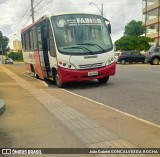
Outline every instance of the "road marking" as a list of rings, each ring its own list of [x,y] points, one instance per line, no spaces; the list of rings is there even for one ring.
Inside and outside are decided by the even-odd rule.
[[[104,104],[91,99],[77,94],[69,91],[65,89],[60,89],[74,95],[82,98],[90,101],[94,103],[96,103],[110,109],[125,115],[135,119],[143,122],[153,126],[156,127],[160,128],[160,125],[150,122],[146,120],[142,119],[130,114],[117,109]]]
[[[47,87],[49,87],[49,86],[45,81],[41,80],[38,79],[29,75],[25,72],[22,72],[21,74],[31,78],[41,82]]]

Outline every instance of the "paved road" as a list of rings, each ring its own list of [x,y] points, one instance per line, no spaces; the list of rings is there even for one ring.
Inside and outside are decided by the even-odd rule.
[[[134,64],[130,65],[117,65],[117,72],[115,77],[111,77],[107,85],[99,85],[97,81],[93,81],[84,83],[79,83],[71,84],[66,87],[66,89],[79,95],[87,97],[99,102],[104,103],[104,104],[125,112],[131,114],[148,121],[158,124],[160,124],[160,66],[155,66],[139,64]]]
[[[133,64],[131,65],[117,65],[117,71],[116,76],[110,78],[109,82],[104,85],[100,85],[96,80],[87,82],[79,83],[71,83],[66,86],[65,89],[72,92],[85,97],[90,98],[94,100],[122,111],[138,117],[143,119],[160,125],[160,66],[153,66],[144,64]],[[12,66],[12,70],[13,70],[17,73],[24,71],[23,67],[22,69],[23,64],[16,64]],[[49,88],[56,88],[52,83],[47,81]]]

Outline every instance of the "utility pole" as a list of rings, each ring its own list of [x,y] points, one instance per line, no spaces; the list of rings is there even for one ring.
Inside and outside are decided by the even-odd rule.
[[[34,23],[34,9],[33,4],[33,0],[31,0],[31,13],[32,19],[32,23]]]
[[[0,44],[1,46],[0,50],[2,51],[2,65],[3,63],[3,49],[2,44]]]
[[[101,5],[101,14],[103,17],[103,2]]]
[[[160,0],[158,0],[158,37],[157,46],[160,46],[160,15],[159,17],[160,13]]]
[[[94,5],[95,5],[100,12],[101,14],[102,17],[103,15],[103,2],[101,5],[101,10],[98,6],[98,5],[92,2],[90,2],[89,5],[93,4]]]

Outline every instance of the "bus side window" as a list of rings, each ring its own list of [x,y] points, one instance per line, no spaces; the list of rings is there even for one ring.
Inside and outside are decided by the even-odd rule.
[[[21,35],[22,43],[22,47],[25,52],[25,38],[24,34]]]
[[[34,26],[33,31],[33,42],[34,50],[37,49],[37,37],[36,28]]]
[[[41,50],[42,50],[42,42],[41,31],[41,27],[39,27],[38,26],[37,31],[38,45],[38,49]]]
[[[56,56],[55,43],[53,36],[53,31],[52,33],[51,25],[49,25],[49,45],[50,55],[54,57]]]

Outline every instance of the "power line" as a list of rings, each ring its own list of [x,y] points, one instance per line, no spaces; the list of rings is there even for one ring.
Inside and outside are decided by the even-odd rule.
[[[43,4],[45,5],[43,5],[39,8],[37,9],[39,10],[46,7],[46,6],[52,2],[54,2],[50,0],[46,3]]]
[[[3,29],[9,28],[7,27],[11,27],[9,24],[8,26],[0,27],[1,31]],[[12,24],[12,26],[18,24],[20,22],[16,22],[18,23]]]
[[[37,5],[32,8],[34,9],[44,0],[40,0],[42,1],[38,1],[40,2],[36,4]]]
[[[11,19],[16,18],[21,18],[23,16],[18,16],[16,17],[8,17],[0,18],[0,20],[6,19],[10,19],[13,18]]]
[[[19,25],[27,13],[30,7],[30,4],[22,17],[20,21],[16,26],[14,29],[16,29]]]
[[[40,0],[36,5],[37,6],[33,6],[34,0],[31,0],[31,13],[32,19],[32,23],[34,23],[34,11],[35,13],[34,9],[44,0]]]
[[[103,3],[103,5],[134,5],[141,4],[143,3]],[[88,4],[80,4],[76,3],[78,4],[72,3],[58,3],[54,2],[54,4],[58,4],[59,6],[59,4],[64,5],[90,5]],[[98,4],[96,5],[100,5],[102,4]]]
[[[19,30],[15,33],[9,36],[9,38],[11,38],[16,34],[18,34],[21,30],[27,23],[30,19],[30,16],[27,20]]]

